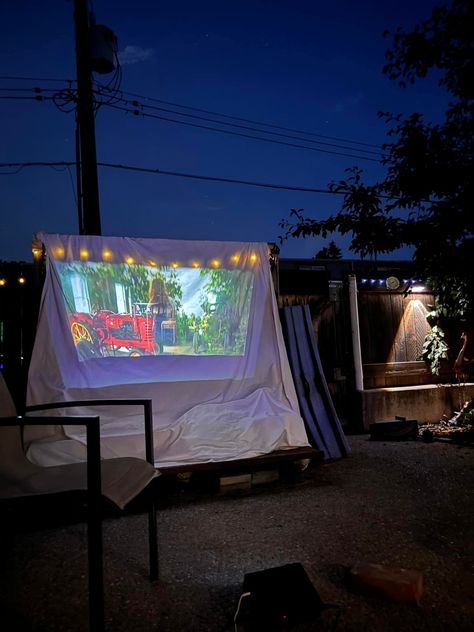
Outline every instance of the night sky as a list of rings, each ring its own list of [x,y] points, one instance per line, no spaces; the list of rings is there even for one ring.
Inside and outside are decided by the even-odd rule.
[[[431,120],[443,115],[447,100],[432,78],[403,91],[383,75],[384,53],[392,41],[382,33],[400,26],[408,28],[430,16],[434,1],[331,0],[243,0],[227,2],[181,0],[129,2],[106,0],[93,0],[97,23],[109,26],[118,37],[122,74],[122,99],[146,104],[148,117],[136,116],[105,105],[96,113],[97,160],[182,173],[292,186],[326,189],[329,181],[344,177],[344,169],[359,164],[372,182],[384,173],[378,162],[325,152],[359,155],[377,160],[379,146],[386,141],[386,124],[376,116],[379,110],[406,113],[421,111]],[[102,233],[108,235],[207,240],[278,241],[279,222],[293,208],[304,208],[308,215],[321,218],[338,208],[339,197],[326,195],[99,168]],[[60,90],[67,84],[45,79],[75,79],[73,2],[64,0],[5,2],[0,14],[0,94],[1,128],[0,162],[74,161],[74,114],[61,111],[52,101],[10,100],[7,95],[31,96],[33,87]],[[78,233],[74,169],[45,168],[26,169],[0,168],[1,201],[0,260],[31,260],[31,237],[36,231]],[[287,241],[281,248],[283,257],[310,257],[327,242],[316,239]],[[251,122],[221,118],[198,109],[306,132],[302,134],[273,128],[281,137],[202,120],[207,118],[263,130]],[[162,120],[157,116],[233,131],[234,135]],[[94,75],[98,81],[107,85],[112,75]],[[235,133],[274,139],[277,143],[248,138]],[[134,106],[122,101],[114,105],[133,110]],[[347,256],[344,240],[334,237]],[[5,77],[28,77],[36,80],[13,80]],[[190,114],[202,119],[180,116],[175,112]]]

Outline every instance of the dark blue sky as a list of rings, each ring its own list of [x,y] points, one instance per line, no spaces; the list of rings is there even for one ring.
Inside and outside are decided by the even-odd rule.
[[[384,52],[391,42],[381,34],[398,26],[409,27],[430,15],[435,2],[426,0],[382,3],[378,0],[332,0],[242,0],[231,2],[177,0],[135,2],[95,0],[93,4],[97,20],[115,30],[122,55],[122,90],[152,98],[323,135],[380,145],[386,140],[384,123],[376,117],[379,110],[407,113],[420,110],[432,119],[442,114],[445,98],[431,79],[403,91],[383,76]],[[278,223],[293,208],[304,208],[308,215],[322,217],[337,209],[337,196],[278,190],[103,169],[99,171],[102,229],[104,235],[221,240],[276,241],[280,231]],[[345,168],[357,164],[365,169],[369,182],[383,175],[378,163],[240,137],[129,114],[103,106],[96,117],[98,160],[193,174],[325,189],[329,181],[343,177]],[[73,2],[65,0],[18,0],[2,7],[0,26],[0,74],[8,77],[75,78]],[[0,176],[2,212],[0,235],[0,259],[30,259],[31,235],[36,231],[78,233],[73,187],[75,171],[35,168]],[[1,162],[74,160],[74,116],[58,110],[53,103],[0,99]],[[325,243],[320,240],[293,240],[282,245],[282,256],[311,257]],[[15,93],[7,88],[56,88],[62,85],[45,81],[17,81],[0,79],[0,97]],[[317,147],[310,143],[273,136],[277,140]],[[180,118],[157,110],[146,110],[153,115]],[[319,149],[353,153],[320,144]],[[145,101],[155,107],[171,107],[155,102]],[[216,125],[180,117],[196,124]],[[111,77],[97,76],[104,84]],[[255,134],[238,128],[228,128],[243,133]],[[180,109],[196,116],[200,112]]]

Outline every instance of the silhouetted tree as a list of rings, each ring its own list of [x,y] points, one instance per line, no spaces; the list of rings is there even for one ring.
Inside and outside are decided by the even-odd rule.
[[[383,181],[370,185],[363,183],[361,169],[352,168],[347,179],[330,185],[331,189],[344,195],[341,211],[323,220],[308,219],[301,209],[291,211],[290,218],[280,224],[286,231],[283,238],[304,236],[353,233],[350,249],[362,257],[391,252],[402,246],[412,246],[417,274],[428,280],[438,297],[436,309],[438,314],[461,321],[472,321],[474,310],[474,82],[474,2],[470,0],[454,0],[450,5],[434,8],[431,16],[408,32],[398,29],[393,35],[393,46],[386,53],[386,63],[382,71],[402,87],[424,78],[433,70],[439,78],[437,83],[449,93],[445,119],[437,123],[427,122],[419,112],[406,117],[389,113],[378,113],[389,125],[388,135],[391,141],[383,146],[386,176]]]
[[[341,249],[337,246],[333,240],[331,240],[328,245],[319,250],[316,254],[314,258],[327,259],[342,259],[342,254]]]

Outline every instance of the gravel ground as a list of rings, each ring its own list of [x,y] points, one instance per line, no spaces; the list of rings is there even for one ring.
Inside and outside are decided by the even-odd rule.
[[[349,458],[308,470],[298,482],[269,485],[238,495],[220,494],[186,488],[162,489],[158,519],[161,581],[151,585],[147,578],[146,515],[138,513],[104,521],[106,597],[106,626],[109,631],[232,632],[233,616],[241,590],[243,574],[300,561],[324,602],[338,605],[338,609],[327,611],[320,620],[294,630],[403,631],[429,632],[474,629],[473,534],[474,448],[439,442],[374,442],[361,435],[349,437],[352,453]],[[12,534],[5,526],[1,541],[0,592],[0,628],[5,632],[25,630],[40,632],[87,630],[88,612],[86,585],[86,535],[83,523],[52,528],[32,529]],[[364,561],[420,570],[424,575],[424,592],[420,606],[393,603],[377,598],[360,596],[347,591],[345,579],[346,568]]]

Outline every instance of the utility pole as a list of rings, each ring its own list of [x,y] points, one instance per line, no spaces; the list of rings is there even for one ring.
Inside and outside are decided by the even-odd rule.
[[[89,235],[101,235],[101,227],[95,131],[94,104],[91,75],[90,52],[90,16],[88,8],[88,0],[74,0],[74,12],[76,55],[77,89],[77,141],[79,146],[76,150],[78,175],[77,181],[82,185],[78,193],[79,233]]]

